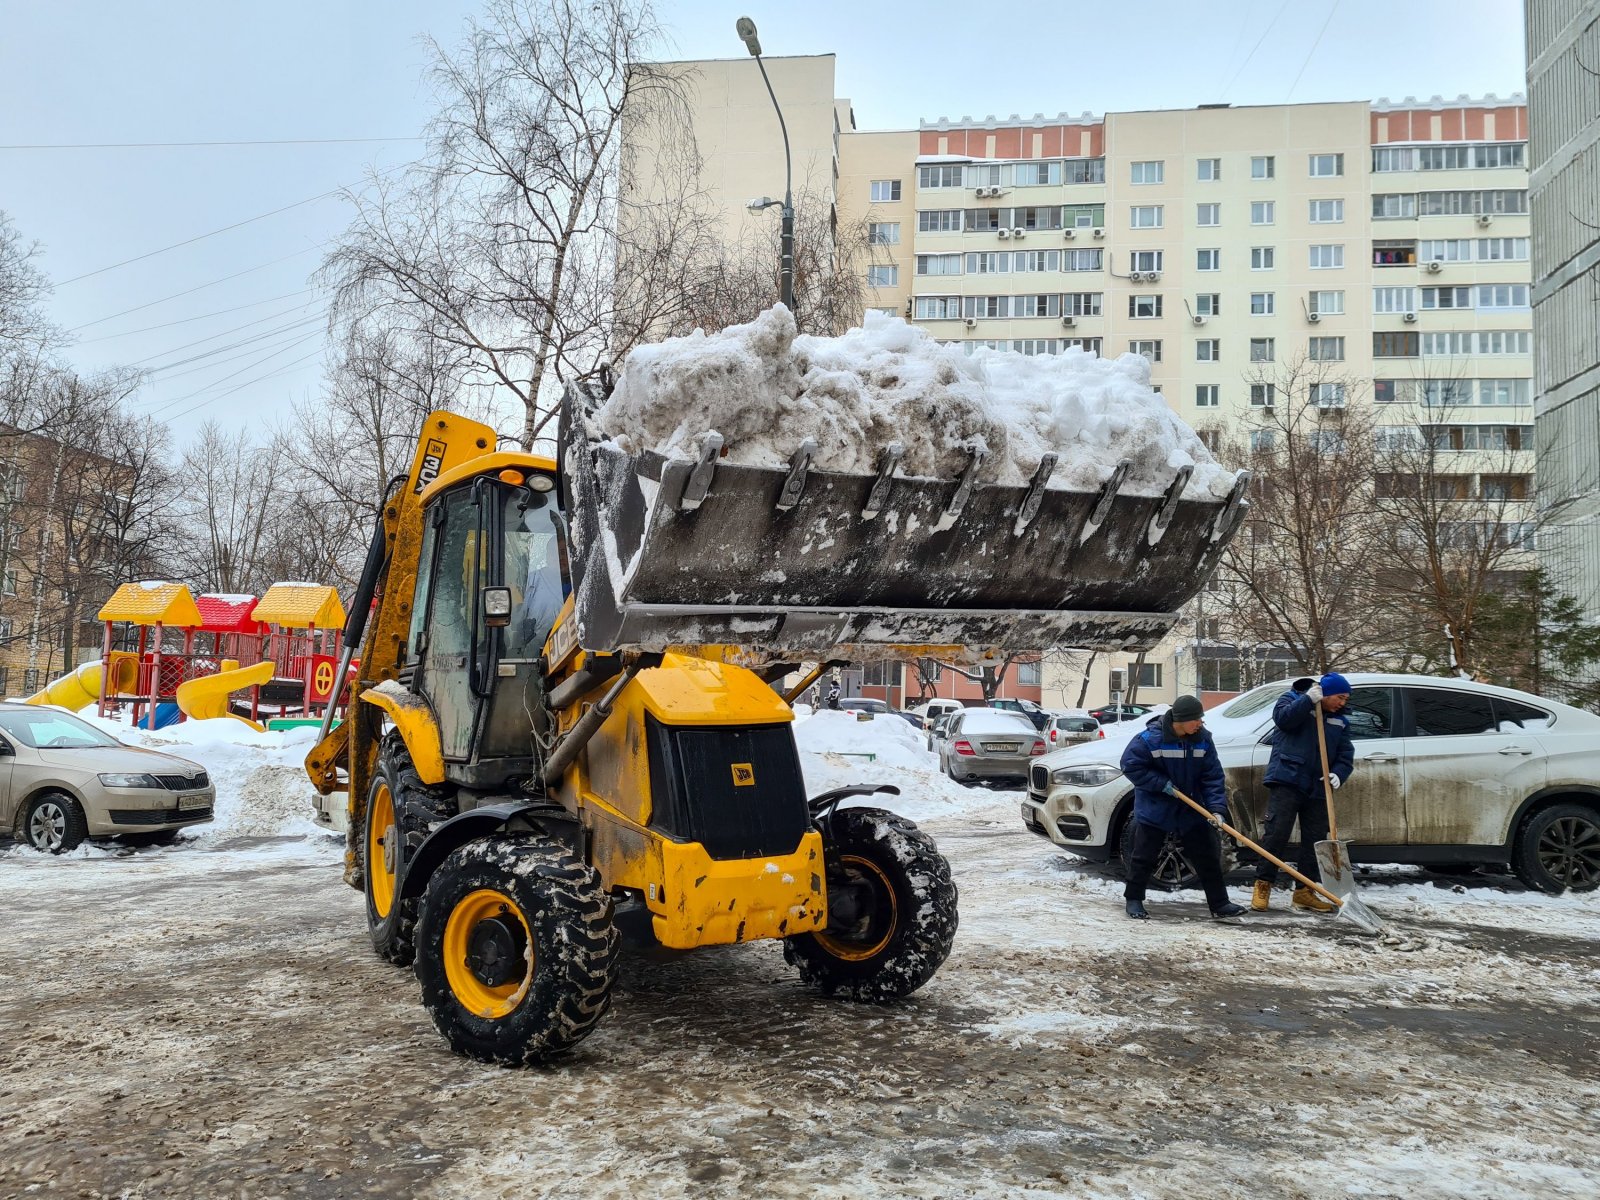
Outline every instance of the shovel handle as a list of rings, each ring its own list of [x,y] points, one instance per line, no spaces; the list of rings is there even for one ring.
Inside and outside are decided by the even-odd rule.
[[[1320,703],[1313,705],[1313,719],[1316,729],[1323,784],[1329,821],[1329,839],[1337,844],[1338,836],[1332,786],[1328,758],[1323,714]]]
[[[1344,906],[1342,900],[1257,844],[1226,822],[1219,822],[1221,829],[1322,897],[1340,907]],[[1174,787],[1172,794],[1209,820],[1216,815]]]

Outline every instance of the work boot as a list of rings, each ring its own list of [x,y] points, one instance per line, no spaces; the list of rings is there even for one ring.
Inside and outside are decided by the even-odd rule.
[[[1273,884],[1266,880],[1257,880],[1254,884],[1250,906],[1252,910],[1261,912],[1268,911]]]
[[[1125,909],[1128,917],[1137,920],[1149,920],[1149,915],[1142,901],[1130,899],[1126,901]]]
[[[1241,916],[1247,911],[1245,907],[1235,903],[1229,902],[1213,910],[1211,915],[1215,918],[1228,918]]]
[[[1300,886],[1293,891],[1292,904],[1294,908],[1320,913],[1326,913],[1334,911],[1336,906],[1324,899],[1317,893],[1306,887]]]

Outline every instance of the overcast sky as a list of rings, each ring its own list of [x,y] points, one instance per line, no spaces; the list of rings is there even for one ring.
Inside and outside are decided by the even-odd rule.
[[[349,215],[333,192],[418,154],[416,136],[434,106],[425,78],[424,34],[452,44],[478,4],[459,0],[276,0],[272,4],[0,1],[0,209],[46,250],[44,267],[57,284],[50,314],[79,340],[72,355],[81,369],[132,362],[159,369],[135,405],[171,421],[180,441],[208,416],[231,426],[274,418],[319,389],[323,306],[307,279]],[[906,128],[923,119],[1302,101],[1509,94],[1524,87],[1522,8],[1518,0],[1145,0],[1119,5],[991,5],[965,1],[810,0],[794,3],[657,0],[674,39],[663,57],[742,56],[732,25],[739,14],[755,19],[766,54],[837,53],[839,92],[853,102],[861,128]],[[103,148],[105,144],[274,140],[296,144]],[[248,223],[172,250],[163,248],[242,222]]]

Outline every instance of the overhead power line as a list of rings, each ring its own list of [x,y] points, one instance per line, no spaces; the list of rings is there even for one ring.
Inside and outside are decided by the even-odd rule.
[[[425,140],[417,136],[397,137],[270,139],[169,142],[70,143],[48,144],[16,144],[0,145],[0,151],[130,149],[256,146],[413,142]]]
[[[68,332],[74,332],[170,301],[288,260],[321,249],[331,244],[330,240],[291,253],[276,259],[207,282],[174,294],[71,328]]]
[[[136,366],[213,341],[255,326],[303,312],[309,301],[212,334],[202,338],[155,353],[125,365]]]
[[[243,382],[217,395],[169,416],[166,420],[178,420],[245,388],[278,377],[291,371],[307,362],[320,356],[322,352],[321,348],[261,376]]]
[[[258,306],[304,295],[314,290],[308,287],[297,291],[214,311],[155,325],[79,341],[77,345],[87,345],[132,335],[149,332],[204,320]]]

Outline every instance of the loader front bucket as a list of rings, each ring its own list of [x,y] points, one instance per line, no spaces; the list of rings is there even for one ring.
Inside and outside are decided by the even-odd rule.
[[[734,465],[721,460],[721,438],[708,430],[698,460],[670,459],[650,451],[632,455],[587,433],[582,395],[569,389],[560,433],[577,613],[583,645],[596,652],[732,644],[775,658],[892,657],[932,646],[969,654],[1062,647],[1132,651],[1153,648],[1174,625],[1178,608],[1204,584],[1242,518],[1248,476],[1242,472],[1225,501],[1182,499],[1190,470],[1178,471],[1162,496],[1122,494],[1123,468],[1094,493],[1047,487],[1056,456],[1048,456],[1027,486],[992,486],[975,483],[980,456],[956,479],[907,478],[896,474],[896,445],[884,447],[877,475],[815,471],[803,444],[786,469]]]

